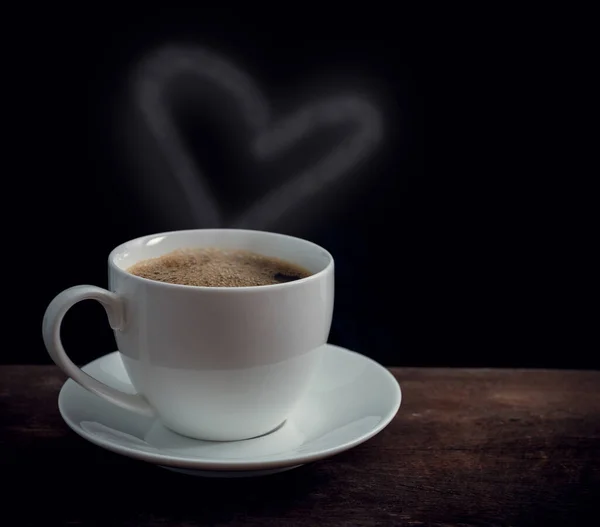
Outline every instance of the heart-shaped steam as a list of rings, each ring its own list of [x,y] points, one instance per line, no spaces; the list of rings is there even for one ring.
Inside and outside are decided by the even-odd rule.
[[[276,230],[285,229],[286,218],[293,216],[295,220],[317,214],[309,205],[314,198],[329,194],[332,202],[336,199],[335,183],[339,182],[371,154],[382,139],[382,120],[380,112],[372,103],[357,95],[341,95],[310,102],[282,119],[272,118],[270,106],[251,78],[221,57],[205,49],[178,47],[169,47],[157,51],[143,59],[135,70],[132,83],[137,130],[127,138],[139,141],[134,149],[128,142],[129,155],[135,154],[143,164],[142,186],[154,207],[164,210],[176,226],[201,227],[231,227]],[[289,150],[318,129],[342,126],[344,131],[342,140],[308,167],[279,180],[251,204],[226,218],[206,175],[198,166],[185,142],[182,131],[175,121],[172,110],[173,85],[190,82],[190,77],[197,83],[206,83],[234,101],[248,144],[249,156],[259,162],[267,162]],[[203,93],[197,92],[192,96],[199,99]],[[145,142],[139,143],[143,133],[146,137]]]

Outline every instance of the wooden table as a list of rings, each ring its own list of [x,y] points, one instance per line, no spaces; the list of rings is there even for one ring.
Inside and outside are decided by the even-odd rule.
[[[404,400],[396,419],[377,437],[346,453],[285,473],[265,477],[233,480],[205,479],[176,474],[145,463],[125,458],[87,443],[65,426],[57,410],[57,394],[65,378],[55,366],[4,366],[0,368],[1,459],[4,488],[0,520],[6,525],[100,525],[107,526],[226,525],[297,526],[446,525],[592,525],[599,515],[596,505],[600,505],[600,372],[460,369],[392,369],[403,389]]]

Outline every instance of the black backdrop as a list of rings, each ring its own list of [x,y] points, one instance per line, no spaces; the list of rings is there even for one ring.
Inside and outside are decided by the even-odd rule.
[[[384,141],[374,157],[362,169],[369,173],[369,181],[323,222],[298,233],[330,249],[337,262],[336,310],[330,341],[359,351],[387,365],[433,365],[590,367],[596,364],[571,322],[560,321],[547,289],[538,287],[538,259],[531,259],[534,245],[550,236],[554,224],[545,221],[525,172],[517,184],[499,173],[512,148],[505,129],[481,123],[481,115],[494,122],[507,105],[496,96],[504,92],[502,82],[492,85],[481,78],[486,61],[506,69],[505,61],[471,47],[468,56],[446,52],[447,36],[432,36],[420,15],[405,9],[393,13],[180,9],[143,10],[129,12],[105,10],[38,13],[35,19],[22,25],[22,38],[13,47],[14,79],[24,146],[10,190],[19,198],[20,215],[6,218],[17,234],[18,271],[6,283],[14,305],[20,307],[11,322],[20,340],[3,351],[1,362],[49,363],[39,330],[45,306],[61,289],[84,282],[106,287],[106,256],[112,247],[132,237],[170,229],[170,225],[140,201],[127,176],[118,142],[119,98],[132,65],[147,52],[166,43],[205,46],[235,61],[253,76],[270,96],[277,97],[336,75],[353,87],[360,86],[377,101],[385,120]],[[83,302],[68,314],[63,327],[65,347],[80,364],[115,348],[101,306]],[[441,148],[428,153],[428,177],[424,172],[425,86],[432,102],[433,139]],[[489,143],[500,137],[503,147],[487,158]],[[475,120],[484,128],[469,129]]]

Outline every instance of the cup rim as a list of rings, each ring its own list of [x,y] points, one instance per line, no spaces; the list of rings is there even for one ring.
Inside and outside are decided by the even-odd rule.
[[[294,236],[268,231],[253,229],[209,228],[207,229],[182,229],[153,233],[134,238],[120,244],[110,251],[108,258],[109,267],[116,272],[136,281],[159,287],[163,286],[169,288],[205,291],[215,291],[232,293],[253,291],[272,290],[296,287],[314,280],[317,280],[332,270],[334,266],[334,259],[330,252],[314,242]],[[200,232],[221,232],[260,233],[285,238],[290,238],[309,245],[325,253],[329,261],[323,269],[307,277],[284,283],[253,286],[228,287],[220,286],[200,286],[168,283],[141,277],[133,274],[115,264],[114,259],[117,254],[123,251],[126,246],[133,243],[142,241],[147,238],[152,238],[160,236],[166,236],[179,233]]]

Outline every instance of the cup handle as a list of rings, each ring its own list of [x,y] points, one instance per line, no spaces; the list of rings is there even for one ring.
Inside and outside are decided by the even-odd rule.
[[[124,306],[123,299],[118,295],[101,288],[90,285],[78,285],[65,290],[57,295],[48,306],[44,316],[42,330],[44,342],[48,352],[52,359],[62,370],[68,376],[83,387],[93,393],[118,406],[142,415],[152,416],[155,412],[146,400],[141,395],[124,393],[97,380],[84,372],[71,361],[64,350],[60,336],[61,325],[65,314],[75,304],[83,300],[92,299],[101,303],[106,311],[110,325],[115,330],[122,329],[124,322]]]

